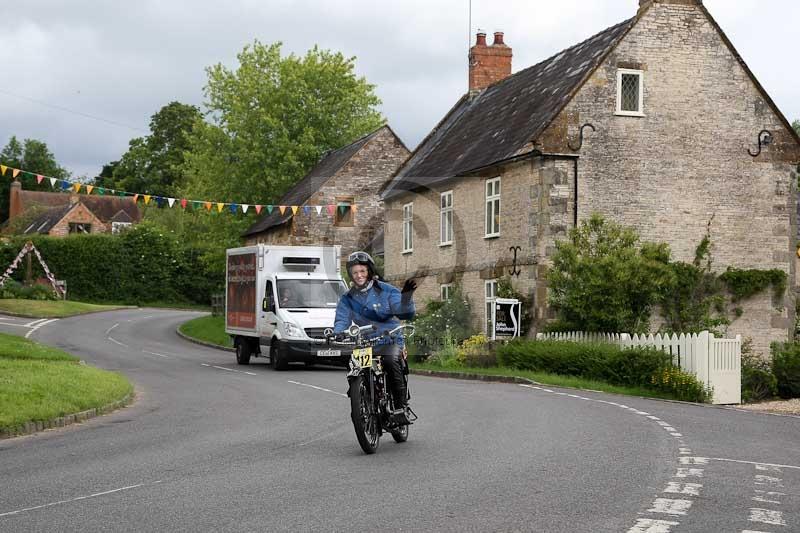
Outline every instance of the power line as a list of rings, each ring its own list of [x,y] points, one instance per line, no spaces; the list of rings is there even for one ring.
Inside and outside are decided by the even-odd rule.
[[[43,106],[65,112],[117,126],[133,130],[138,132],[149,133],[149,131],[139,128],[104,118],[73,110],[34,99],[0,89],[0,93],[28,101]]]

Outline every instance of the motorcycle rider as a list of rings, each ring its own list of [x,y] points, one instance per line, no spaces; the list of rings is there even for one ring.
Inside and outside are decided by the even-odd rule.
[[[337,306],[334,327],[335,335],[344,332],[354,323],[359,326],[372,325],[374,329],[367,334],[368,339],[378,337],[400,325],[398,319],[410,319],[414,317],[415,309],[413,294],[417,287],[413,279],[406,280],[401,291],[387,283],[380,281],[375,271],[375,264],[370,255],[362,251],[357,251],[349,255],[346,267],[353,284],[349,291],[341,295]],[[374,354],[381,357],[383,367],[397,407],[407,409],[407,392],[401,359],[404,343],[402,335],[393,340],[388,338],[379,340],[374,349]]]

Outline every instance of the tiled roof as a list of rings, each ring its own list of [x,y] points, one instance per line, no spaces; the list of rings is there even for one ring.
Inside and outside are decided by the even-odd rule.
[[[515,156],[532,140],[539,136],[570,100],[573,95],[632,26],[636,19],[631,18],[600,33],[538,64],[518,72],[472,95],[464,95],[408,159],[384,194],[388,198],[405,191],[463,174]]]
[[[137,222],[141,220],[141,214],[138,207],[133,201],[133,197],[124,197],[93,195],[77,195],[79,201],[85,205],[102,222],[107,223],[121,211],[125,212],[132,221]],[[23,208],[35,205],[58,207],[70,206],[72,194],[37,191],[27,191],[21,190],[20,197]]]
[[[325,182],[343,168],[352,157],[371,139],[387,126],[383,126],[348,145],[325,154],[320,160],[315,167],[282,196],[277,205],[294,206],[302,205],[323,186]],[[268,213],[256,222],[245,232],[243,236],[260,233],[274,226],[281,225],[290,219],[292,215],[291,211],[287,210],[281,215],[278,209],[274,209],[272,213]]]
[[[46,234],[61,220],[71,211],[74,206],[69,204],[49,209],[36,218],[31,224],[29,224],[23,232],[23,234]]]

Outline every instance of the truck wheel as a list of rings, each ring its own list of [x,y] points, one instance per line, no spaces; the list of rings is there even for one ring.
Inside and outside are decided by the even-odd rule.
[[[249,365],[250,360],[251,356],[251,348],[250,344],[247,339],[238,338],[235,344],[236,354],[236,358],[237,364],[242,365]]]
[[[270,345],[270,362],[274,369],[280,371],[288,369],[288,363],[285,358],[281,355],[279,347],[279,342],[277,339],[273,339]]]

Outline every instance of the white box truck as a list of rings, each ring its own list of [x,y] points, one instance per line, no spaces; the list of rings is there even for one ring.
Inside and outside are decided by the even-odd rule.
[[[227,250],[225,317],[225,331],[232,337],[238,364],[249,364],[251,357],[269,357],[269,364],[281,371],[291,362],[339,364],[346,365],[350,357],[350,351],[331,348],[319,342],[325,329],[333,327],[338,299],[348,289],[341,277],[341,246],[276,246],[261,244]]]

